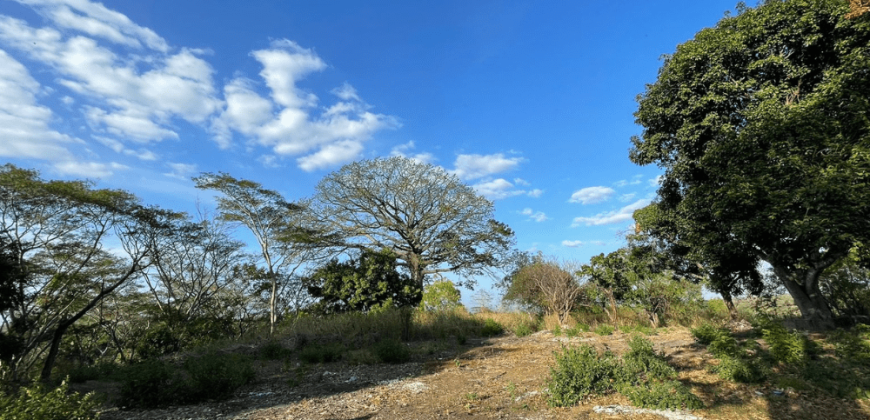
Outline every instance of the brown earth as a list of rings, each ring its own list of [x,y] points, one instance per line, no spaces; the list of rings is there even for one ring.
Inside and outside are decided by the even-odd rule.
[[[107,420],[134,419],[248,419],[252,420],[317,419],[585,419],[661,419],[655,414],[600,414],[593,411],[596,406],[631,405],[626,398],[618,394],[590,398],[571,408],[552,408],[547,405],[545,391],[555,351],[564,345],[584,343],[619,354],[626,350],[630,335],[617,332],[610,336],[599,336],[589,333],[573,338],[557,337],[546,331],[522,338],[507,336],[469,341],[465,346],[447,346],[437,343],[411,343],[415,356],[412,362],[398,365],[337,363],[301,367],[295,362],[257,362],[258,380],[242,388],[230,401],[151,410],[128,410],[109,406],[101,418]],[[706,370],[712,357],[694,341],[687,329],[671,328],[649,337],[656,349],[664,352],[670,364],[678,368],[681,381],[703,400],[707,408],[690,413],[698,419],[870,419],[870,403],[832,398],[820,392],[795,392],[787,389],[780,397],[763,385],[745,385],[726,382]],[[113,394],[112,384],[93,382],[84,387]]]

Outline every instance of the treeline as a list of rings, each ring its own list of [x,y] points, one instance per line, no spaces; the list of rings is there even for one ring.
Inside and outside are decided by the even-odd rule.
[[[217,339],[242,337],[253,330],[274,333],[277,322],[305,314],[326,314],[352,311],[373,312],[396,307],[416,306],[421,302],[424,280],[448,271],[469,279],[500,264],[512,246],[513,231],[493,218],[493,204],[441,168],[398,157],[352,163],[322,179],[314,197],[293,202],[255,182],[238,179],[224,173],[205,173],[193,179],[198,188],[218,193],[216,214],[201,211],[194,216],[143,204],[133,194],[120,190],[98,189],[91,182],[44,180],[36,171],[6,165],[0,168],[0,379],[13,382],[37,377],[48,380],[58,363],[87,366],[100,362],[129,362],[156,357]],[[255,238],[258,252],[251,253],[233,234],[233,229],[246,229]],[[448,292],[428,298],[427,306],[439,306],[459,299]]]

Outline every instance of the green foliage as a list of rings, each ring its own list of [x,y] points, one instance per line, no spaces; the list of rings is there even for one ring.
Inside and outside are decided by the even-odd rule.
[[[311,344],[304,347],[299,353],[299,359],[306,363],[328,363],[340,361],[346,349],[341,343],[328,343],[326,344]]]
[[[285,348],[280,342],[276,341],[270,341],[260,347],[259,352],[261,358],[269,360],[277,360],[282,359],[288,357],[292,354],[292,350]]]
[[[463,305],[460,303],[461,296],[460,292],[450,280],[439,280],[425,287],[420,304],[421,309],[432,311],[452,310]]]
[[[622,387],[621,391],[631,402],[633,406],[645,408],[666,409],[680,410],[685,409],[697,409],[704,408],[704,405],[700,398],[692,393],[685,385],[677,381],[664,381],[660,382],[653,382],[647,385],[641,386],[636,386]]]
[[[575,347],[563,347],[561,353],[555,353],[555,366],[551,367],[548,385],[549,394],[548,403],[552,406],[564,407],[573,405],[589,394],[604,394],[614,390],[615,378],[619,377],[621,369],[618,358],[609,352],[602,355],[598,354],[594,347],[587,345],[582,345]]]
[[[114,363],[108,362],[104,362],[88,366],[80,366],[70,370],[68,374],[68,378],[71,383],[80,383],[92,380],[111,377],[115,372],[119,370],[119,366]]]
[[[811,355],[817,353],[817,349],[813,342],[803,335],[797,332],[791,332],[781,325],[774,323],[770,323],[762,329],[763,337],[770,347],[769,352],[773,360],[788,365],[801,365],[805,364]]]
[[[60,386],[52,390],[48,390],[41,384],[20,388],[16,396],[10,396],[0,391],[0,420],[28,420],[32,419],[47,420],[92,420],[100,418],[96,411],[102,406],[94,393],[83,395],[76,393],[70,393],[65,380]]]
[[[156,407],[184,403],[194,403],[206,400],[228,398],[241,386],[251,381],[254,376],[254,370],[249,359],[241,355],[217,353],[212,352],[189,358],[180,367],[166,361],[152,359],[127,367],[121,377],[120,399],[122,404],[133,407]]]
[[[504,331],[504,327],[500,324],[491,318],[487,318],[481,330],[481,335],[485,337],[490,337],[502,334]]]
[[[200,401],[212,399],[224,399],[230,397],[237,389],[253,380],[255,373],[248,357],[236,354],[226,354],[212,352],[188,359],[182,364],[188,375],[188,380],[185,385],[188,401]]]
[[[552,333],[555,336],[559,336],[562,334],[562,330],[561,325],[558,325],[558,324],[553,328]]]
[[[407,345],[398,340],[392,339],[379,341],[374,347],[375,354],[381,362],[393,364],[405,363],[409,361],[411,357],[411,352]]]
[[[692,335],[703,345],[708,345],[722,337],[730,335],[726,330],[714,326],[708,323],[704,323],[696,328],[691,329]]]
[[[829,337],[834,344],[836,355],[843,359],[856,362],[870,362],[870,341],[862,337],[857,328],[852,331],[837,330]]]
[[[630,350],[623,357],[623,363],[627,382],[634,384],[638,384],[644,381],[676,379],[678,374],[675,369],[667,364],[663,354],[656,354],[650,341],[640,336],[634,336],[629,341]]]
[[[401,307],[416,306],[423,296],[417,284],[408,276],[398,272],[395,254],[386,249],[379,252],[364,250],[358,258],[342,262],[334,258],[302,280],[311,296],[320,299],[310,310],[327,314],[352,311],[367,312],[377,312],[392,307]]]
[[[719,357],[720,361],[718,365],[711,367],[711,371],[719,375],[723,379],[741,383],[759,383],[765,380],[768,374],[767,367],[762,360],[757,358],[751,359],[735,357],[724,355]]]
[[[522,322],[515,327],[513,333],[518,337],[524,337],[530,335],[535,331],[534,326],[527,322]]]
[[[600,336],[604,336],[611,335],[615,330],[616,329],[612,326],[607,324],[600,324],[595,328],[594,332]]]

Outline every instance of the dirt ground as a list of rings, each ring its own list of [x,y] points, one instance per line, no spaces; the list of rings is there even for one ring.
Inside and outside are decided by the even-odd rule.
[[[610,336],[599,336],[589,333],[574,338],[558,337],[544,331],[525,337],[506,336],[468,341],[465,346],[422,351],[435,343],[411,343],[415,356],[413,362],[397,365],[336,363],[303,367],[292,362],[270,361],[257,362],[257,380],[239,390],[235,398],[227,401],[151,410],[129,410],[108,406],[101,418],[108,420],[133,419],[247,419],[251,420],[320,419],[556,419],[662,419],[656,414],[610,414],[594,412],[595,407],[631,404],[619,394],[590,398],[571,408],[552,408],[547,405],[545,391],[554,352],[564,345],[584,343],[619,354],[627,350],[628,335],[617,332]],[[870,419],[870,403],[826,397],[823,393],[772,390],[762,385],[743,385],[724,382],[705,369],[712,357],[697,345],[687,329],[673,328],[649,337],[656,349],[664,352],[680,373],[680,380],[704,401],[707,408],[687,413],[681,418],[718,419]],[[112,393],[111,384],[89,383],[86,387]]]

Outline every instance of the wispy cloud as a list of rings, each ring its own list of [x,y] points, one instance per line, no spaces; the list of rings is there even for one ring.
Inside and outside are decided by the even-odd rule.
[[[174,163],[170,162],[165,165],[170,168],[170,172],[163,174],[169,177],[187,181],[198,172],[197,166],[196,164]]]
[[[650,186],[655,187],[656,187],[660,186],[663,179],[663,175],[658,175],[658,176],[649,180],[648,181]]]
[[[476,183],[472,186],[478,193],[491,200],[498,200],[520,195],[525,194],[524,190],[515,189],[515,186],[510,182],[502,178]]]
[[[627,202],[632,200],[636,195],[635,193],[626,193],[628,194],[624,194],[619,197],[619,201],[623,202]]]
[[[632,220],[633,212],[648,205],[652,201],[648,199],[641,199],[618,210],[601,213],[591,217],[576,217],[572,222],[571,227],[577,227],[581,225],[591,226],[595,226],[619,223]]]
[[[573,248],[578,247],[584,245],[584,242],[577,240],[564,240],[560,243],[564,246]]]
[[[422,153],[413,153],[415,146],[414,140],[407,143],[396,146],[392,149],[390,155],[393,156],[399,156],[408,158],[423,163],[433,163],[436,159],[434,155],[428,152]]]
[[[537,198],[541,197],[544,192],[543,190],[539,189],[534,189],[527,192],[528,197]]]
[[[543,212],[539,211],[535,212],[530,208],[525,208],[519,213],[530,218],[526,220],[531,220],[537,222],[543,222],[550,219]]]
[[[463,180],[472,180],[486,177],[515,169],[524,159],[520,157],[505,157],[502,153],[488,155],[470,154],[462,154],[458,155],[454,163],[454,168],[451,172]]]
[[[573,193],[568,202],[576,203],[580,203],[584,205],[601,203],[607,201],[615,192],[612,188],[601,186],[597,186],[593,187],[589,187],[578,190]]]

